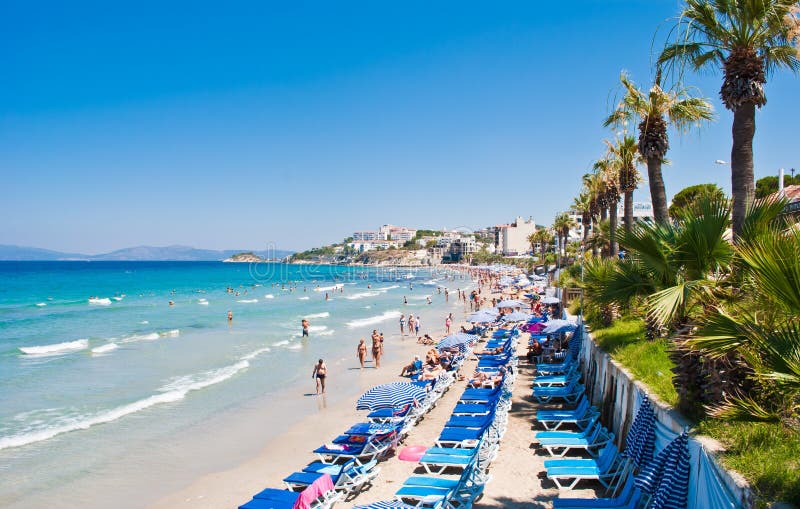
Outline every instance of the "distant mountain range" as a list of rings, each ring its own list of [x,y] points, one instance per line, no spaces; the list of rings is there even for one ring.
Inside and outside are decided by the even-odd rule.
[[[91,255],[55,251],[40,248],[0,244],[0,261],[43,261],[76,260],[107,261],[221,261],[241,252],[251,252],[258,256],[271,259],[282,258],[294,253],[286,250],[256,251],[243,249],[237,250],[208,250],[176,245],[163,247],[141,246],[126,248],[103,254]]]

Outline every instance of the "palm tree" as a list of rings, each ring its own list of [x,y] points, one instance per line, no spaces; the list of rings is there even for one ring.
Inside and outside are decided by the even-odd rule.
[[[560,250],[562,251],[565,256],[566,253],[565,246],[568,238],[569,232],[575,225],[575,223],[567,213],[559,213],[556,217],[552,226],[553,230],[558,237]]]
[[[573,200],[573,207],[577,213],[581,214],[582,237],[582,241],[584,245],[586,244],[593,220],[592,213],[592,200],[590,192],[588,188],[585,185],[583,189]]]
[[[669,219],[668,214],[666,192],[661,168],[669,148],[668,127],[672,126],[680,132],[684,132],[701,120],[711,120],[713,116],[713,108],[706,99],[691,97],[686,88],[678,88],[671,90],[661,89],[661,69],[656,72],[655,82],[648,92],[644,92],[633,83],[625,72],[621,73],[620,80],[626,93],[616,108],[604,122],[605,126],[624,126],[630,121],[639,120],[638,151],[647,164],[648,178],[655,222],[666,223]]]
[[[617,181],[619,185],[619,192],[624,193],[624,221],[625,231],[630,232],[633,226],[633,192],[637,188],[641,178],[637,169],[637,165],[641,159],[639,155],[635,138],[630,135],[626,135],[612,143],[606,140],[612,167],[617,173]]]
[[[731,175],[733,202],[733,232],[737,237],[741,234],[746,213],[754,198],[753,150],[752,143],[755,131],[755,108],[766,104],[765,86],[769,73],[782,66],[796,72],[800,69],[798,52],[791,42],[797,42],[796,33],[798,23],[797,0],[687,0],[671,35],[675,39],[664,48],[658,60],[658,64],[689,64],[696,70],[721,67],[723,71],[723,82],[720,95],[725,107],[733,112],[731,163]]]
[[[526,238],[527,242],[530,244],[531,248],[531,253],[534,254],[535,252],[535,246],[538,241],[538,237],[535,231],[533,233],[529,234]]]
[[[602,159],[595,162],[593,166],[596,176],[593,180],[596,187],[598,204],[600,209],[600,220],[604,221],[607,216],[609,223],[609,246],[607,256],[616,256],[618,249],[616,237],[616,232],[618,221],[617,213],[619,197],[618,175],[610,159]]]
[[[545,256],[548,245],[552,242],[553,238],[552,234],[545,228],[542,228],[535,231],[532,235],[535,239],[535,242],[539,244],[540,248],[540,262],[544,264]]]

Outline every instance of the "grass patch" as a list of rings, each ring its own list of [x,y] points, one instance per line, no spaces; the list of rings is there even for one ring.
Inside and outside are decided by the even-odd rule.
[[[678,396],[672,383],[672,369],[675,365],[668,356],[667,349],[668,341],[664,339],[649,341],[645,340],[645,325],[643,320],[639,319],[628,318],[615,321],[609,328],[592,329],[592,336],[602,349],[632,372],[636,378],[643,382],[666,403],[674,406],[678,400]]]
[[[778,423],[748,422],[731,422],[708,419],[699,424],[698,431],[719,440],[727,450],[720,455],[723,465],[742,474],[751,484],[757,495],[764,501],[780,501],[787,502],[800,506],[800,432]]]

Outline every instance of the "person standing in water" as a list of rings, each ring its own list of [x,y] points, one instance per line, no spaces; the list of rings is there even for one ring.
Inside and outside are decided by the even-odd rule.
[[[303,319],[301,322],[302,328],[302,336],[306,338],[309,334],[309,323],[307,319]]]
[[[227,318],[229,323],[232,322],[233,318],[233,314],[232,311],[229,310],[227,314]]]
[[[323,359],[319,359],[317,364],[314,367],[312,374],[312,378],[316,380],[316,394],[325,394],[325,383],[327,372],[327,367],[324,362]]]
[[[367,353],[367,347],[363,338],[361,338],[357,348],[357,357],[360,363],[361,369],[363,369]]]

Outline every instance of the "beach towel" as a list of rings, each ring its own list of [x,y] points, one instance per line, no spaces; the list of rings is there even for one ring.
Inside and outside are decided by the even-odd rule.
[[[546,324],[541,322],[537,322],[537,323],[531,325],[530,330],[531,328],[531,332],[540,332],[548,325]]]
[[[334,485],[331,476],[327,474],[324,474],[301,492],[293,505],[293,509],[310,509],[312,505],[315,501],[326,493],[334,489]]]

